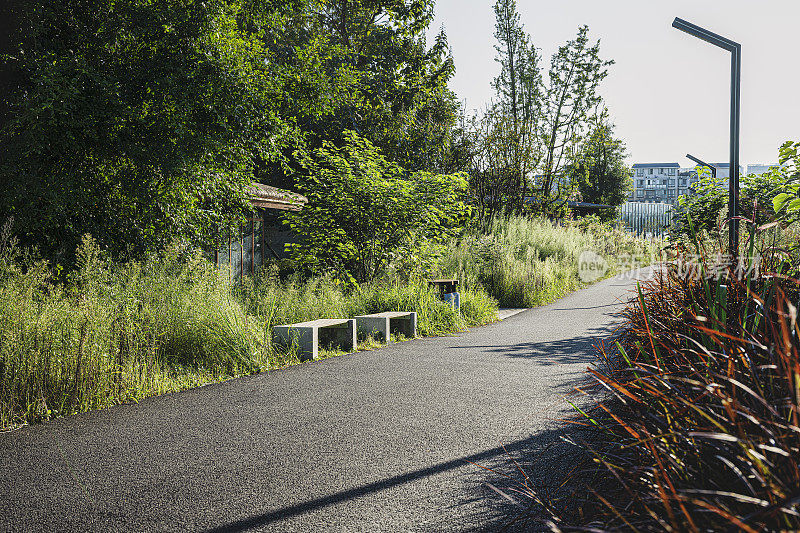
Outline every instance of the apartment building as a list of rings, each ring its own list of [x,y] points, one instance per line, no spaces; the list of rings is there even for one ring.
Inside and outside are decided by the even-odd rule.
[[[632,168],[633,188],[627,199],[632,202],[663,203],[677,205],[679,197],[690,194],[692,184],[696,183],[702,170],[699,166],[688,168],[680,168],[679,163],[635,163]],[[711,163],[716,171],[716,177],[719,181],[719,186],[727,189],[730,172],[728,163]],[[747,165],[747,174],[743,173],[745,168],[740,165],[740,175],[761,174],[778,165],[759,165]]]
[[[658,203],[665,203],[676,204],[681,189],[685,195],[689,176],[680,176],[681,170],[679,163],[635,163],[632,168],[633,188],[628,200],[635,202]],[[684,181],[683,186],[679,186],[680,180]]]

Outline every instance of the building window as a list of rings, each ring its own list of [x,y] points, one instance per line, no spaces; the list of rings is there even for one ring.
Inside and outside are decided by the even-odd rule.
[[[653,169],[651,168],[649,169],[648,170],[648,175],[652,175],[653,173]]]
[[[675,196],[675,190],[671,189],[668,190],[668,195],[670,198],[674,198]]]
[[[685,187],[687,183],[687,179],[683,178],[679,180],[680,187],[681,186]]]
[[[669,174],[670,176],[674,176],[675,174],[675,170],[674,168],[670,168],[669,170]]]
[[[636,174],[639,178],[640,177],[644,175],[643,169],[640,168],[636,170]]]
[[[669,182],[669,186],[671,187],[675,187],[676,183],[676,180],[674,179],[670,179]]]
[[[643,198],[644,196],[644,191],[642,190],[637,190],[637,197],[639,198]]]

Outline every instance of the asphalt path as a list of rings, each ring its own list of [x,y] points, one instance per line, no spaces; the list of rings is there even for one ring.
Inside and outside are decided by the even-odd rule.
[[[0,434],[0,531],[489,531],[498,529],[516,504],[489,489],[492,485],[509,494],[496,480],[513,458],[537,453],[548,462],[548,446],[558,438],[558,419],[570,410],[563,396],[580,381],[593,359],[592,345],[609,336],[620,320],[614,314],[630,296],[636,280],[648,274],[649,269],[599,282],[550,305],[521,312],[500,322],[452,336],[419,339],[252,376],[43,423]],[[550,461],[555,471],[563,467],[556,456]],[[492,467],[493,473],[475,465]]]

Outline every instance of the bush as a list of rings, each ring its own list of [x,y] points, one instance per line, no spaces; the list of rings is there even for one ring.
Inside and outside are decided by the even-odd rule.
[[[388,161],[372,143],[348,131],[344,147],[338,148],[328,142],[308,156],[300,158],[303,169],[298,178],[298,188],[310,200],[301,212],[289,216],[288,223],[301,238],[301,242],[292,245],[292,258],[315,274],[330,273],[338,279],[351,282],[372,280],[394,263],[403,262],[431,244],[443,243],[461,228],[469,211],[464,201],[467,187],[466,178],[460,174],[442,175],[420,172],[410,176],[395,164]]]

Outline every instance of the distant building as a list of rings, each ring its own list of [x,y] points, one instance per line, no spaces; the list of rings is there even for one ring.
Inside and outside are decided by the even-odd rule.
[[[633,189],[628,199],[633,202],[664,203],[674,204],[677,202],[680,165],[675,162],[672,163],[637,163],[632,166]]]
[[[679,163],[635,163],[632,168],[633,189],[628,198],[630,202],[651,203],[662,203],[677,205],[679,198],[692,193],[692,185],[698,181],[699,177],[704,171],[698,166],[691,168],[680,168]],[[728,188],[729,168],[728,163],[712,163],[721,188]],[[770,168],[777,165],[748,165],[746,175],[743,168],[740,164],[740,176],[768,172]]]
[[[774,168],[778,168],[781,166],[777,164],[766,165],[764,164],[747,164],[747,170],[746,175],[761,175],[770,172]]]

